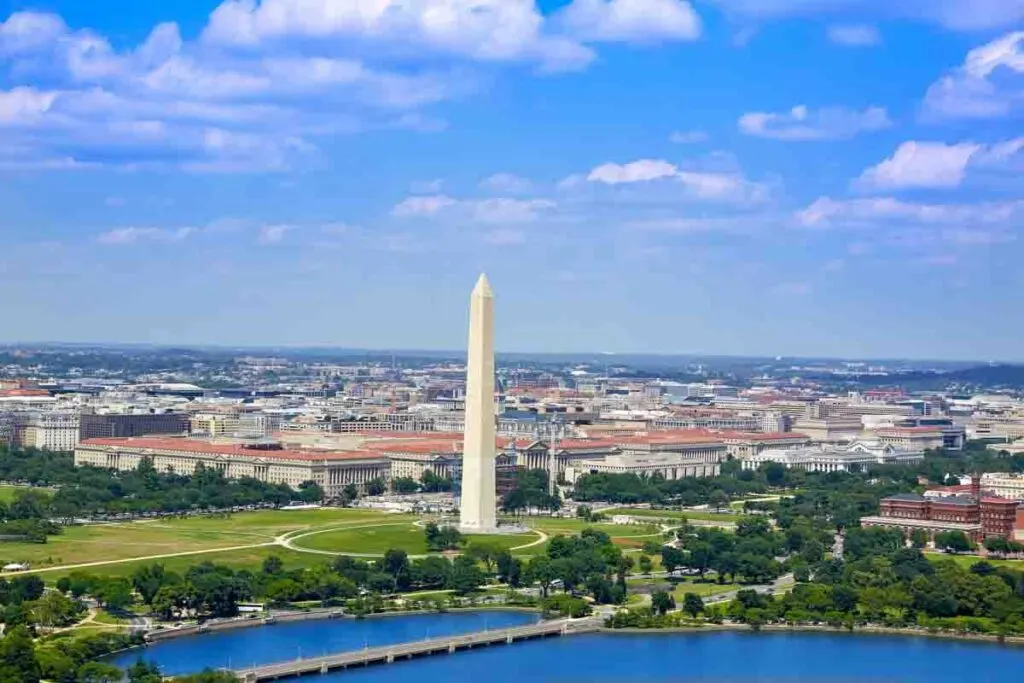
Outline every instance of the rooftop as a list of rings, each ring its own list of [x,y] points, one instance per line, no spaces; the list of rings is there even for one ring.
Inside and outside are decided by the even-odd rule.
[[[103,447],[160,451],[174,451],[215,455],[259,458],[313,462],[321,461],[358,460],[378,458],[378,454],[368,451],[304,451],[281,449],[261,449],[249,448],[242,444],[211,443],[203,440],[184,437],[128,437],[126,438],[96,438],[83,440],[79,446]]]

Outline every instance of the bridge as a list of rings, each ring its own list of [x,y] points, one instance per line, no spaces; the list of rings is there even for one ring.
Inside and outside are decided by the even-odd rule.
[[[245,683],[260,683],[311,674],[324,674],[334,671],[377,664],[389,664],[397,661],[432,655],[453,653],[485,646],[511,644],[519,641],[595,631],[600,627],[600,621],[593,619],[570,619],[545,622],[505,629],[480,631],[468,634],[435,638],[409,643],[389,645],[344,652],[318,657],[297,659],[232,672]]]

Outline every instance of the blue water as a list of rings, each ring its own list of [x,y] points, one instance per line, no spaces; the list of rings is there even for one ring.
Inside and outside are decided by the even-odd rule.
[[[489,683],[518,683],[579,681],[733,683],[762,680],[771,683],[896,683],[975,682],[994,679],[1019,680],[1024,672],[1024,648],[913,637],[810,633],[765,633],[722,632],[691,634],[595,634],[531,641],[340,672],[314,678],[320,683],[437,683],[453,681],[485,681]],[[358,621],[326,621],[265,627],[186,638],[154,645],[143,652],[145,658],[158,662],[169,675],[192,672],[207,666],[242,666],[296,657],[298,646],[306,657],[343,649],[410,640],[484,628],[518,624],[534,620],[530,614],[492,612],[418,616]],[[118,659],[123,666],[132,663],[138,655],[130,653]]]
[[[508,611],[485,611],[367,618],[362,620],[344,619],[316,620],[237,629],[167,640],[121,654],[112,660],[115,665],[123,667],[130,666],[139,658],[158,663],[164,675],[178,675],[197,672],[205,668],[226,668],[239,669],[303,657],[312,657],[331,653],[482,630],[514,626],[539,621],[537,614]]]

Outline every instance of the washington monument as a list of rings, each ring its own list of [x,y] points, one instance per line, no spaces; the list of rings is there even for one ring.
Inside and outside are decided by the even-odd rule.
[[[462,488],[460,508],[460,526],[462,530],[479,533],[496,531],[495,449],[496,445],[494,400],[495,382],[493,323],[493,293],[485,275],[481,274],[471,295],[470,306],[465,417],[462,471]]]

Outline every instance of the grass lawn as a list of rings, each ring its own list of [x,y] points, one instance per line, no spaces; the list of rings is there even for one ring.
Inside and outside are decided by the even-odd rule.
[[[60,570],[41,573],[40,577],[49,584],[53,584],[60,578],[76,571],[103,576],[121,576],[130,577],[139,566],[154,564],[161,564],[169,571],[183,574],[191,567],[208,561],[216,564],[229,566],[237,570],[244,569],[255,572],[260,570],[265,559],[274,555],[282,560],[286,569],[306,568],[328,563],[332,560],[330,556],[294,551],[281,547],[260,547],[254,548],[156,560],[142,560],[99,566],[78,570]]]
[[[687,581],[678,584],[673,591],[673,594],[677,604],[682,604],[683,596],[687,593],[693,593],[703,598],[734,591],[743,587],[736,584],[720,584],[711,582],[701,583]]]
[[[241,513],[220,517],[199,517],[68,527],[60,535],[49,537],[46,543],[0,543],[0,560],[7,562],[29,562],[34,569],[57,566],[127,559],[192,551],[270,543],[276,536],[290,531],[394,520],[396,517],[361,510],[323,509],[298,511],[264,511]],[[183,558],[193,563],[202,561],[200,556]]]
[[[1024,560],[1006,559],[984,558],[974,555],[960,555],[937,552],[926,552],[924,557],[933,562],[940,562],[946,560],[952,560],[963,567],[968,568],[978,562],[984,561],[995,566],[1006,566],[1018,570],[1024,570]]]
[[[530,528],[537,529],[551,535],[561,534],[566,535],[574,535],[588,528],[593,528],[604,532],[613,538],[624,538],[648,535],[660,535],[660,528],[655,524],[619,525],[607,523],[590,523],[579,519],[569,518],[551,518],[539,517],[523,519],[523,523]]]
[[[22,486],[0,485],[0,502],[5,503],[9,503],[14,500],[16,492],[30,490],[34,487]]]
[[[678,520],[683,519],[728,522],[734,523],[742,516],[736,514],[702,511],[697,511],[670,509],[652,509],[640,508],[636,509],[624,508],[619,508],[604,512],[609,515],[627,515],[635,517],[647,517]]]
[[[382,526],[335,530],[300,538],[293,543],[296,547],[342,553],[382,554],[392,548],[404,549],[411,555],[420,555],[428,553],[425,536],[423,528],[407,523],[399,522]],[[539,539],[535,534],[512,534],[510,535],[470,535],[466,537],[470,543],[476,540],[484,540],[499,547],[510,548],[528,544]]]

